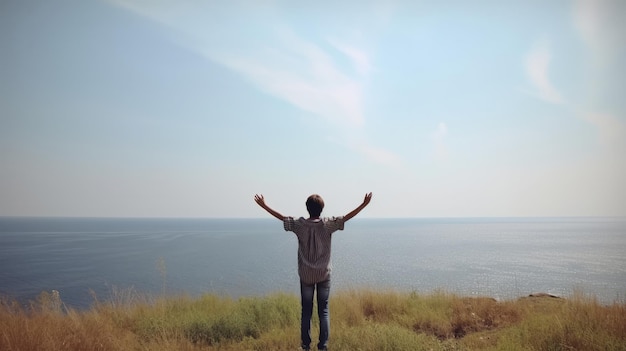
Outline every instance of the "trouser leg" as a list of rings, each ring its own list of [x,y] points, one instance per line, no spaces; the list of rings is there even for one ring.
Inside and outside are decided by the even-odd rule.
[[[313,297],[315,289],[315,285],[313,284],[311,285],[300,282],[301,290],[301,303],[302,307],[301,320],[301,345],[303,349],[308,350],[310,346],[311,340],[310,332],[311,320],[313,308]]]
[[[326,280],[328,281],[321,282],[317,284],[317,299],[318,315],[320,323],[320,331],[318,347],[319,350],[325,350],[327,347],[330,331],[329,304],[330,284],[330,280]]]

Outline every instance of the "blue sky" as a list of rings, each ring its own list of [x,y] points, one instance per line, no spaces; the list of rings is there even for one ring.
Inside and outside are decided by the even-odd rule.
[[[268,204],[286,215],[305,215],[304,202],[308,194],[319,193],[326,199],[325,215],[343,215],[358,205],[367,191],[375,195],[362,217],[569,216],[626,216],[626,65],[626,24],[620,17],[626,9],[626,1],[359,1],[299,3],[289,1],[43,0],[3,0],[0,9],[0,216],[266,217],[253,201],[254,193],[263,193]]]

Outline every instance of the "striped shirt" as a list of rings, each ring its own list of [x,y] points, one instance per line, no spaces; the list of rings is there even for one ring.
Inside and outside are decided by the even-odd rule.
[[[290,231],[295,233],[298,239],[298,271],[300,279],[303,283],[312,284],[324,281],[330,279],[331,267],[331,236],[333,232],[344,229],[344,221],[343,217],[336,217],[316,219],[312,220],[301,217],[297,220],[292,217],[285,217],[283,221],[285,231]]]

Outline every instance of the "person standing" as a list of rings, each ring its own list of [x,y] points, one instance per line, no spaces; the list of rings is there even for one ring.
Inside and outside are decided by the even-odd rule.
[[[318,350],[327,350],[330,332],[329,303],[331,268],[331,241],[332,235],[335,231],[344,229],[344,223],[354,217],[370,203],[372,196],[371,192],[366,194],[362,203],[356,208],[344,216],[334,217],[321,217],[321,213],[324,207],[324,202],[321,196],[314,194],[308,197],[306,201],[306,207],[310,218],[301,217],[297,219],[288,216],[284,216],[267,205],[263,196],[256,193],[254,199],[256,203],[274,217],[282,221],[285,231],[294,232],[298,240],[298,272],[300,280],[302,313],[301,318],[301,346],[303,350],[310,350],[311,337],[310,331],[313,308],[313,296],[317,289],[318,314],[320,322],[320,330],[319,341],[317,345]]]

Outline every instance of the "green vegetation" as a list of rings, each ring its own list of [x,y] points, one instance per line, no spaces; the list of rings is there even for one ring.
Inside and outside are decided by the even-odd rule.
[[[579,295],[567,300],[547,297],[527,298],[499,302],[489,298],[468,298],[442,292],[426,295],[388,291],[342,291],[331,295],[331,350],[391,350],[395,351],[410,350],[583,350],[587,351],[626,350],[626,304],[601,305],[591,297]],[[193,298],[183,296],[150,299],[130,291],[116,293],[112,301],[102,302],[96,301],[91,309],[82,312],[66,308],[56,292],[43,294],[27,308],[6,299],[0,305],[0,350],[255,350],[298,350],[300,305],[298,296],[282,294],[236,299],[211,295]]]

